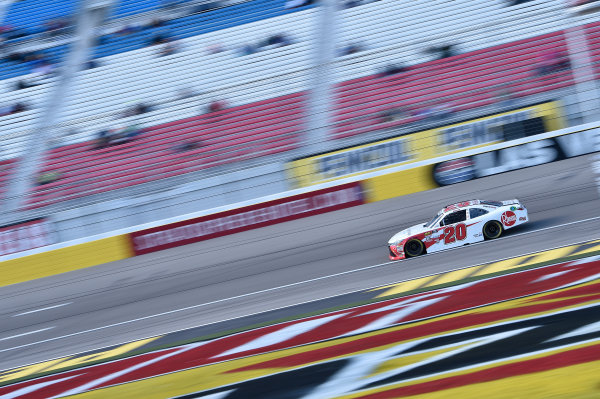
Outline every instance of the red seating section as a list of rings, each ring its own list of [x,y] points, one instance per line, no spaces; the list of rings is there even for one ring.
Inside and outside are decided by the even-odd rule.
[[[163,124],[147,129],[132,142],[95,150],[91,142],[66,146],[48,151],[42,172],[58,171],[62,177],[55,182],[36,187],[30,197],[30,207],[39,207],[63,200],[81,197],[257,157],[285,152],[299,147],[305,119],[305,93],[295,93],[218,112]],[[386,77],[372,75],[344,82],[336,86],[336,101],[334,138],[347,137],[415,121],[421,117],[416,114],[402,121],[381,122],[381,112],[392,107],[401,107],[413,111],[432,104],[449,104],[457,111],[479,107],[498,101],[497,96],[500,90],[509,91],[516,96],[524,96],[573,85],[571,71],[563,71],[539,77],[535,71],[541,53],[550,49],[567,53],[563,32],[555,32],[548,34],[413,66],[403,73]],[[176,145],[192,141],[200,142],[199,148],[184,152],[174,151]],[[0,180],[5,187],[10,161],[0,165]],[[589,29],[596,35],[590,40],[600,40],[600,23]],[[595,56],[600,55],[600,50],[596,50]]]
[[[596,79],[600,78],[600,22],[596,22],[586,25],[585,28],[587,41],[588,47],[589,45],[590,54],[594,68]]]
[[[419,111],[424,104],[449,105],[457,111],[488,105],[498,101],[497,95],[501,91],[510,91],[512,95],[522,97],[571,85],[573,83],[570,71],[543,76],[538,76],[535,72],[542,53],[549,50],[567,54],[566,44],[562,32],[552,33],[430,62],[415,66],[400,74],[387,77],[370,76],[343,83],[338,89],[337,126],[335,133],[337,138],[349,136],[413,121],[420,117],[415,116],[400,122],[381,123],[380,111],[392,107],[401,107],[413,112]]]

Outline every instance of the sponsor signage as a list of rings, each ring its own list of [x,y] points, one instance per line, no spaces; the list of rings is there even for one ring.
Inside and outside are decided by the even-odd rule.
[[[414,159],[415,154],[409,150],[408,141],[403,138],[399,138],[374,145],[322,156],[317,160],[320,172],[326,179],[344,176],[358,172],[366,171],[389,165],[393,165]]]
[[[303,187],[383,169],[425,160],[444,155],[498,143],[507,140],[507,133],[504,128],[522,122],[535,120],[539,121],[536,134],[560,129],[564,127],[559,104],[555,102],[548,102],[506,112],[419,132],[409,134],[299,159],[289,162],[287,166],[288,174],[296,186]]]
[[[347,184],[288,197],[240,208],[135,232],[130,234],[134,250],[136,255],[147,253],[252,229],[362,204],[364,203],[362,189],[360,182],[355,182]]]
[[[543,164],[587,154],[600,151],[600,127],[568,134],[539,140],[494,151],[485,152],[471,156],[443,162],[433,165],[433,176],[436,183],[443,186],[510,171]]]
[[[48,245],[53,244],[54,240],[52,236],[52,230],[50,222],[42,218],[40,218],[0,227],[0,256],[11,254],[28,250]]]

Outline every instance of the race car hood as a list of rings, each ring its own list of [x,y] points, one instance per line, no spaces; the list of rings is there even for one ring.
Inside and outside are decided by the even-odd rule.
[[[390,239],[387,244],[394,244],[410,236],[424,232],[430,230],[430,229],[425,228],[423,224],[418,224],[401,231],[397,233],[392,237]]]

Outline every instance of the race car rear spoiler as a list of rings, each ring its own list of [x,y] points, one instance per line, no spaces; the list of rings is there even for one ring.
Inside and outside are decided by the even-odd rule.
[[[520,205],[520,203],[518,199],[513,199],[511,200],[502,201],[500,202],[504,205]]]

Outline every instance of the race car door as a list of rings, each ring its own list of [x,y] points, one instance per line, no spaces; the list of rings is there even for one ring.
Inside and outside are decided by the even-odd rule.
[[[489,220],[488,211],[482,208],[469,208],[469,218],[467,222],[467,242],[472,243],[482,241],[484,240],[483,231],[483,227],[485,223]]]
[[[461,209],[448,214],[442,219],[441,226],[443,226],[444,232],[443,240],[444,248],[451,248],[463,245],[468,242],[467,239],[467,227],[466,223],[467,219],[467,209]]]

